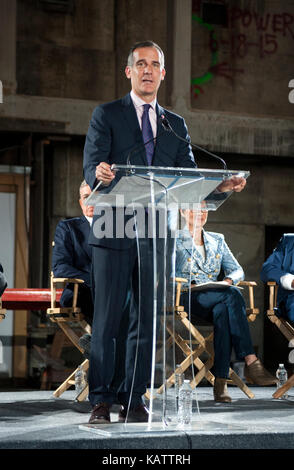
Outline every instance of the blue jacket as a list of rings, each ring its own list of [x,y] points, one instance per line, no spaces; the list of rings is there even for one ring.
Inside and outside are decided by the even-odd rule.
[[[90,225],[87,219],[83,216],[60,221],[56,228],[54,240],[54,246],[52,254],[52,270],[55,277],[65,277],[82,279],[88,287],[91,287],[91,262],[92,250],[88,243],[88,239],[90,231]]]
[[[268,258],[265,262],[262,267],[261,275],[261,279],[263,282],[274,281],[279,285],[278,290],[277,302],[278,304],[282,301],[291,293],[293,293],[293,291],[285,289],[281,286],[280,282],[280,278],[284,275],[289,273],[294,275],[294,234],[288,233],[282,236],[276,248],[273,252]]]
[[[83,166],[85,179],[93,190],[97,183],[95,175],[96,166],[103,162],[121,164],[126,164],[128,156],[133,149],[138,148],[132,153],[130,164],[135,165],[147,165],[146,152],[143,142],[142,134],[135,109],[129,93],[121,99],[96,107],[93,112],[85,142]],[[190,140],[184,119],[176,114],[164,109],[157,104],[156,109],[158,122],[157,131],[157,137],[152,164],[154,166],[196,168],[191,146],[176,137],[170,132],[165,131],[159,123],[160,116],[164,114],[177,134],[184,139]],[[125,249],[134,244],[135,240],[124,238],[105,238],[97,239],[91,230],[89,242],[94,245],[100,245],[117,249]],[[94,215],[93,228],[98,217]]]
[[[188,229],[186,228],[179,232],[179,236],[177,240],[176,263],[176,276],[185,278],[190,280],[190,271],[191,273],[191,281],[195,281],[198,284],[211,281],[217,281],[221,272],[224,272],[224,278],[231,278],[234,284],[244,279],[244,271],[231,252],[222,234],[213,232],[207,232],[203,230],[204,244],[206,256],[204,260],[196,248],[192,249],[192,238]]]

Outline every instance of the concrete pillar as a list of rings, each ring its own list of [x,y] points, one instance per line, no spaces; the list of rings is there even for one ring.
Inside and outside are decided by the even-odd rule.
[[[0,13],[0,79],[3,85],[3,97],[5,102],[5,94],[15,94],[17,85],[16,80],[16,0],[1,0]]]
[[[172,108],[180,114],[185,114],[190,107],[191,67],[191,40],[192,24],[191,20],[192,8],[192,0],[175,0],[174,7],[174,58],[173,79],[172,102]]]

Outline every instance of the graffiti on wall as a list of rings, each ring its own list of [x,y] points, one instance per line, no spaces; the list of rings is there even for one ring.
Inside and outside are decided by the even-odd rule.
[[[246,58],[254,50],[258,57],[262,60],[271,55],[278,53],[279,47],[279,40],[281,37],[294,40],[294,15],[289,12],[260,14],[253,10],[243,9],[235,7],[227,7],[227,14],[228,26],[225,31],[222,29],[222,37],[218,36],[215,26],[204,22],[200,15],[201,0],[197,0],[193,5],[192,21],[197,23],[207,31],[208,41],[208,48],[210,52],[210,64],[208,70],[201,76],[192,78],[192,91],[195,98],[201,93],[204,93],[204,84],[210,81],[216,76],[221,76],[232,82],[237,74],[243,74],[245,69],[241,66],[236,67],[231,65],[230,61],[220,61],[221,52],[225,51],[234,64],[238,58],[238,65],[242,64],[242,59]]]

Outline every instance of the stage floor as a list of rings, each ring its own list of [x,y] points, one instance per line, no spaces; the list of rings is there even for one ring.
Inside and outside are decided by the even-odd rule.
[[[0,449],[111,449],[115,450],[138,449],[174,450],[201,449],[294,449],[294,389],[290,390],[288,400],[276,400],[272,398],[275,387],[251,387],[255,395],[255,399],[248,399],[238,388],[229,386],[229,392],[233,399],[232,404],[215,404],[213,400],[212,387],[197,387],[198,411],[195,400],[193,404],[193,424],[191,430],[167,430],[155,429],[147,432],[144,428],[135,432],[131,428],[126,432],[120,432],[122,424],[115,424],[118,414],[118,405],[114,406],[111,414],[112,426],[106,425],[104,436],[101,424],[98,429],[90,429],[87,425],[90,414],[90,405],[88,401],[80,403],[74,401],[75,391],[67,391],[59,398],[53,398],[53,391],[0,391]]]

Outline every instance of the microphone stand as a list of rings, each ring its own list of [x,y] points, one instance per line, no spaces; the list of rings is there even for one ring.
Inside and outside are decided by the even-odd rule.
[[[163,126],[166,131],[171,132],[179,139],[184,142],[199,150],[204,152],[213,157],[221,161],[225,170],[227,170],[227,166],[225,161],[220,157],[197,145],[183,138],[176,133],[169,122],[167,118],[163,115],[161,116],[162,124]]]

